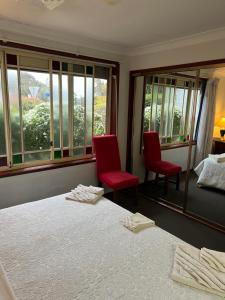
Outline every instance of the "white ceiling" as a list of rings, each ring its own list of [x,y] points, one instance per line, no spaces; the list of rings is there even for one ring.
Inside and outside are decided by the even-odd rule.
[[[15,21],[31,27],[38,28],[42,30],[50,30],[60,34],[66,35],[72,38],[78,35],[95,40],[106,42],[124,47],[133,48],[165,42],[220,28],[225,27],[225,0],[137,0],[116,0],[114,4],[109,4],[110,0],[65,0],[65,3],[51,11],[45,8],[40,0],[0,0],[0,17],[2,20]]]

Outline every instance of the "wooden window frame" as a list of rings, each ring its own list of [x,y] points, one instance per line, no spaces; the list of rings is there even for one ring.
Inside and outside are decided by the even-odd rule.
[[[191,96],[194,89],[193,85],[190,84],[193,80],[188,76],[180,76],[177,73],[175,76],[161,75],[157,75],[158,81],[156,84],[154,80],[155,78],[154,74],[152,77],[151,87],[152,91],[152,98],[150,107],[151,111],[148,130],[150,130],[152,122],[153,114],[153,106],[158,104],[158,96],[159,88],[162,87],[163,89],[163,95],[162,103],[161,107],[160,126],[159,130],[160,140],[171,138],[171,141],[174,137],[182,135],[187,136],[187,130],[188,126],[189,118],[186,112],[190,110]],[[170,96],[171,94],[171,88],[173,88],[173,95],[172,113],[173,117],[171,121],[171,125],[169,122],[170,132],[170,136],[163,136],[162,133],[163,123],[165,122],[164,118],[165,94],[165,88],[170,86]],[[177,88],[182,88],[184,92],[183,93],[182,112],[182,116],[180,122],[179,130],[179,134],[173,135],[174,117],[174,112],[176,93]],[[146,85],[148,81],[146,76],[144,76],[143,89],[142,113],[141,139],[140,153],[142,149],[143,139],[142,139],[144,127],[144,116],[146,96]],[[169,143],[162,143],[161,146],[163,150],[165,144],[165,148],[168,148],[168,145],[174,145],[173,149],[174,148],[181,147],[182,144],[187,145],[186,141],[181,142],[176,141]],[[154,91],[154,86],[157,86],[157,98],[155,103],[153,103]],[[183,113],[185,104],[184,98],[185,100],[185,90],[187,90],[187,101],[185,111],[185,117]],[[177,85],[177,81],[181,78],[184,78],[183,86]],[[166,79],[175,80],[175,84],[167,84]],[[185,77],[190,82],[188,87],[185,86]],[[163,83],[159,82],[159,77],[164,81]],[[156,121],[154,121],[154,131],[156,128]],[[157,116],[157,109],[155,114]],[[171,102],[171,96],[169,100]]]
[[[60,66],[66,61],[71,62],[74,64],[88,66],[93,66],[93,74],[88,76],[93,78],[93,100],[94,98],[94,66],[105,66],[109,68],[109,78],[107,86],[107,97],[106,120],[110,116],[110,120],[107,124],[106,129],[108,133],[116,133],[117,111],[119,87],[119,74],[120,66],[119,62],[85,56],[59,51],[48,49],[10,42],[4,42],[0,40],[0,50],[2,54],[6,53],[18,55],[22,53],[24,55],[48,58],[52,61],[55,60],[61,62]],[[39,161],[31,163],[26,163],[10,167],[10,162],[8,161],[8,167],[1,167],[0,172],[0,177],[12,176],[22,174],[46,170],[87,163],[94,162],[96,158],[90,152],[91,145],[84,145],[84,152],[82,157],[69,157],[55,160],[53,156],[54,154],[54,149],[51,149],[51,161]],[[12,156],[11,139],[10,141],[11,133],[9,111],[9,105],[7,81],[5,76],[2,76],[3,87],[3,98],[5,114],[4,113],[5,122],[7,125],[5,130],[7,134],[6,140],[7,158]],[[50,78],[50,98],[51,120],[53,117],[53,107],[52,80],[53,69],[49,67],[48,73]],[[117,78],[117,82],[116,97],[113,97],[115,93],[111,88],[112,77],[116,74]],[[4,58],[1,62],[1,70],[7,70],[6,56],[3,54]],[[68,89],[73,89],[73,82],[71,86],[73,80],[69,79],[68,85]],[[40,69],[25,67],[24,69],[34,71],[40,71]],[[85,68],[85,74],[81,74],[84,78],[86,87],[86,66]],[[60,68],[59,73],[59,78],[65,72]],[[60,101],[62,100],[61,90],[59,93]],[[51,129],[51,142],[54,137]],[[18,69],[18,66],[13,66],[14,69]],[[93,109],[93,122],[94,120],[94,107]],[[69,140],[69,148],[72,146]],[[71,125],[69,125],[69,130],[71,130]],[[76,75],[73,71],[72,75]],[[41,150],[35,152],[43,152]],[[62,137],[59,138],[62,142]],[[61,117],[61,124],[62,122],[62,115]],[[92,134],[93,132],[93,125],[92,127]],[[71,112],[69,109],[69,115]],[[18,57],[17,62],[19,63]]]

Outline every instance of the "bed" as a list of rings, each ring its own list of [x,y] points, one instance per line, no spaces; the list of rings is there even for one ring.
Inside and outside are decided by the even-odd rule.
[[[187,299],[204,300],[221,298],[196,289],[191,288],[172,281],[170,277],[173,262],[174,246],[183,241],[157,227],[148,228],[136,234],[128,230],[121,225],[119,220],[130,212],[104,198],[94,205],[65,200],[65,194],[54,197],[1,210],[0,215],[0,261],[15,297],[19,300],[68,300],[77,299],[81,300],[108,299],[135,299],[170,300]],[[6,292],[0,281],[0,289],[1,295]],[[13,299],[9,295],[0,299]]]
[[[198,166],[195,169],[196,174],[200,177],[198,177],[197,185],[201,187],[210,187],[219,189],[225,191],[225,154],[217,155],[211,155],[210,153],[209,157],[200,162]]]

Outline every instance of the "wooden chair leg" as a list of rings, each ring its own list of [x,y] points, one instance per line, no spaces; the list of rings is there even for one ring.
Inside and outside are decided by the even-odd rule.
[[[144,182],[146,183],[148,180],[149,171],[147,169],[145,172],[145,177]]]
[[[117,190],[114,190],[113,193],[113,202],[117,202],[117,198],[118,194]]]
[[[176,178],[176,190],[179,191],[180,183],[180,173],[177,173]]]
[[[138,187],[136,187],[138,186],[134,187],[134,206],[137,206],[138,202]]]
[[[168,193],[168,178],[169,177],[165,176],[164,181],[164,194],[167,195]]]
[[[98,186],[101,187],[102,187],[102,182],[98,181]]]
[[[155,183],[158,184],[159,175],[160,174],[156,173],[155,178]]]

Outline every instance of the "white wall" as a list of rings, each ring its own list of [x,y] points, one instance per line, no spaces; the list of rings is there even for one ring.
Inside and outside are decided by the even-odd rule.
[[[129,70],[143,69],[148,68],[164,66],[176,65],[201,61],[225,58],[225,37],[224,39],[216,40],[208,42],[200,43],[194,45],[180,46],[176,48],[166,50],[162,50],[155,51],[157,50],[152,51],[147,54],[131,56],[128,61],[129,65]]]
[[[96,185],[97,183],[95,172],[95,163],[91,163],[87,164],[63,168],[56,169],[40,172],[16,176],[9,177],[5,177],[0,179],[0,209],[6,207],[40,199],[68,192],[78,184],[81,183],[89,185],[90,184]]]
[[[217,138],[220,138],[220,132],[219,121],[223,118],[225,117],[225,72],[223,68],[221,73],[221,70],[218,70],[213,73],[213,77],[215,78],[215,77],[219,79],[218,85],[216,93],[216,103],[215,116],[214,129],[213,136]]]

